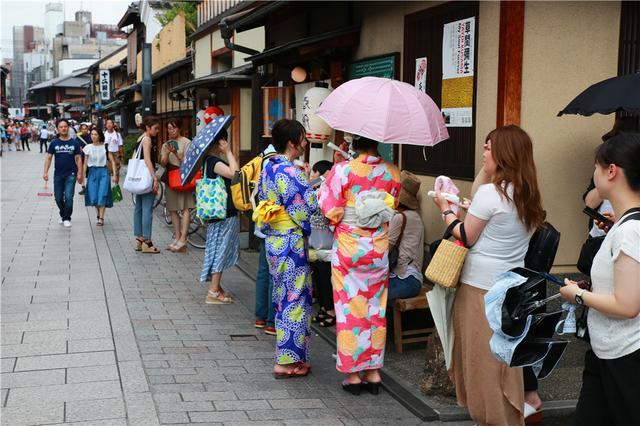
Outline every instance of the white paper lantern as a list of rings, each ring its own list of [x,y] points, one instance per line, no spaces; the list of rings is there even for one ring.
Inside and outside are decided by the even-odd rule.
[[[311,142],[328,142],[332,136],[333,130],[326,122],[315,114],[318,107],[330,93],[327,84],[318,82],[316,86],[308,90],[305,94],[303,99],[302,118],[302,123],[306,130],[306,137]]]

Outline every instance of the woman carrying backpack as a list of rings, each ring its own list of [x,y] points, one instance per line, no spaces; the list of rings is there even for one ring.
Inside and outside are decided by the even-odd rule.
[[[580,289],[575,281],[565,280],[566,285],[559,290],[565,300],[589,307],[588,320],[591,349],[586,353],[582,387],[573,421],[573,425],[640,425],[640,412],[637,407],[640,382],[640,134],[622,134],[607,140],[596,150],[594,180],[599,197],[610,200],[615,217],[619,218],[607,234],[593,261],[591,271],[592,291]]]

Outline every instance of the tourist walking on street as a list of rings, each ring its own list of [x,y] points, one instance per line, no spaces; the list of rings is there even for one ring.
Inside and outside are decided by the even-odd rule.
[[[15,122],[13,128],[12,135],[13,141],[15,148],[16,151],[22,151],[21,147],[20,146],[21,130],[20,126],[18,122]]]
[[[586,352],[582,387],[573,421],[573,425],[640,425],[640,412],[638,408],[638,391],[640,387],[640,150],[640,136],[636,134],[622,134],[605,141],[596,152],[594,180],[599,197],[610,200],[616,222],[608,232],[593,261],[591,270],[592,290],[588,291],[580,288],[575,281],[565,280],[566,285],[559,290],[563,298],[568,301],[589,307],[588,322],[591,350]]]
[[[169,185],[165,185],[166,209],[170,212],[174,234],[174,238],[167,248],[173,252],[185,252],[187,248],[187,238],[191,219],[189,209],[195,208],[195,200],[193,191],[183,192],[179,192],[173,189]],[[169,140],[162,145],[160,157],[160,164],[166,168],[168,172],[172,170],[179,170],[183,160],[186,151],[191,142],[188,138],[180,135],[180,128],[177,121],[172,119],[168,121],[167,127]]]
[[[58,222],[66,227],[71,227],[71,218],[73,210],[73,199],[76,180],[79,184],[83,184],[83,171],[80,145],[77,140],[70,138],[69,133],[69,122],[65,119],[60,119],[57,124],[58,132],[58,137],[49,144],[45,161],[43,179],[46,181],[50,180],[48,174],[52,161],[55,157],[54,172],[54,195],[56,203],[59,209],[60,218]]]
[[[89,129],[87,124],[81,124],[78,129],[76,136],[76,138],[80,144],[81,150],[81,156],[84,164],[85,160],[85,154],[84,149],[87,145],[91,144],[91,140],[89,134]],[[79,191],[79,195],[85,195],[85,185],[83,185],[81,190]]]
[[[22,150],[25,151],[27,150],[30,151],[29,141],[30,135],[30,131],[28,127],[26,122],[23,122],[20,128],[20,135]]]
[[[160,120],[154,116],[147,116],[143,118],[141,126],[144,132],[137,141],[132,159],[135,155],[142,143],[140,159],[143,160],[148,169],[153,181],[152,191],[142,194],[135,194],[135,205],[133,214],[134,232],[135,239],[134,250],[152,254],[159,253],[159,249],[153,245],[151,238],[152,234],[153,212],[153,207],[155,196],[159,188],[159,182],[155,172],[155,164],[152,153],[152,138],[156,137],[160,128]]]
[[[40,149],[40,153],[42,153],[47,151],[47,144],[49,137],[49,133],[45,125],[43,125],[41,130],[39,134]]]
[[[105,124],[106,128],[105,134],[105,143],[109,152],[110,152],[113,158],[115,164],[114,168],[110,166],[110,172],[112,175],[119,176],[122,154],[123,140],[121,134],[116,130],[115,125],[112,119],[107,119]]]
[[[278,154],[270,158],[268,164],[262,171],[258,187],[258,204],[252,216],[265,236],[266,254],[273,282],[273,301],[276,306],[275,324],[277,332],[274,373],[277,378],[306,376],[310,372],[309,356],[310,320],[312,299],[310,269],[308,259],[308,252],[305,240],[311,233],[310,217],[317,208],[316,192],[310,186],[306,175],[292,164],[293,160],[304,154],[307,143],[305,127],[295,120],[281,119],[272,128],[272,144]]]
[[[0,123],[0,148],[3,152],[4,150],[4,145],[6,141],[6,130],[5,125],[4,123]]]
[[[92,143],[85,146],[83,150],[85,155],[84,160],[86,181],[85,198],[85,206],[95,206],[97,215],[97,222],[96,226],[104,226],[105,209],[113,206],[110,178],[107,167],[107,162],[114,162],[111,154],[105,149],[103,132],[95,128],[91,130],[90,136]]]
[[[211,282],[205,301],[208,304],[227,304],[235,302],[230,293],[225,292],[221,284],[221,280],[223,271],[235,265],[239,258],[239,221],[236,210],[231,198],[230,184],[231,180],[238,168],[238,162],[231,150],[231,145],[228,141],[228,132],[223,128],[216,137],[204,160],[204,170],[207,178],[214,179],[220,175],[224,182],[227,194],[226,205],[226,219],[213,220],[209,222],[207,229],[206,244],[203,267],[200,277],[201,282]]]
[[[397,207],[401,187],[399,170],[396,166],[384,162],[378,152],[378,142],[357,135],[352,142],[353,149],[360,155],[354,160],[339,163],[334,166],[320,190],[319,203],[323,212],[335,227],[336,248],[333,253],[332,266],[332,278],[336,316],[337,350],[337,370],[348,375],[342,386],[347,391],[358,395],[363,387],[376,395],[379,391],[381,379],[379,370],[383,366],[386,337],[386,308],[389,271],[388,258],[388,223],[394,215],[392,208]],[[381,212],[364,218],[356,213],[356,200],[364,206],[363,212],[377,211]],[[368,204],[384,202],[385,209],[369,209]],[[384,200],[378,197],[383,194]]]
[[[449,204],[441,195],[433,199],[443,214],[446,226],[453,224],[452,233],[455,238],[462,240],[462,227],[466,235],[466,244],[470,248],[463,267],[453,307],[453,329],[454,336],[451,367],[458,403],[468,408],[471,418],[482,425],[524,425],[524,395],[523,372],[521,368],[512,368],[500,362],[491,354],[489,343],[492,333],[485,315],[485,305],[484,296],[491,287],[495,276],[516,267],[523,267],[531,235],[544,224],[544,215],[538,186],[531,139],[522,129],[514,124],[496,129],[489,133],[484,146],[483,167],[476,177],[472,189],[473,199],[463,223],[458,220],[455,213],[450,210]]]
[[[38,125],[34,122],[33,122],[30,127],[30,130],[31,142],[35,144],[36,143],[38,142],[39,136],[39,130]]]

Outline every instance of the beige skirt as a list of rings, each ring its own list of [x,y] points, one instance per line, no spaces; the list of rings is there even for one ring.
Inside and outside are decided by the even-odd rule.
[[[168,211],[177,211],[189,208],[195,208],[195,198],[192,192],[178,192],[171,189],[169,185],[165,185],[166,207]]]
[[[453,309],[453,318],[454,338],[451,371],[452,378],[455,384],[458,403],[468,408],[471,418],[482,425],[512,426],[524,424],[523,414],[524,394],[523,374],[521,368],[512,368],[500,362],[491,354],[489,344],[492,333],[485,315],[484,295],[486,291],[461,283],[456,293]]]

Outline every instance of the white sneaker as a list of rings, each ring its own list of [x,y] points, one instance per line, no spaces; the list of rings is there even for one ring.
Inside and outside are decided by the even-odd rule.
[[[61,218],[58,219],[58,224],[62,225],[63,223],[63,219]]]
[[[64,227],[67,227],[68,228],[72,226],[71,222],[69,220],[65,220],[63,223]]]

